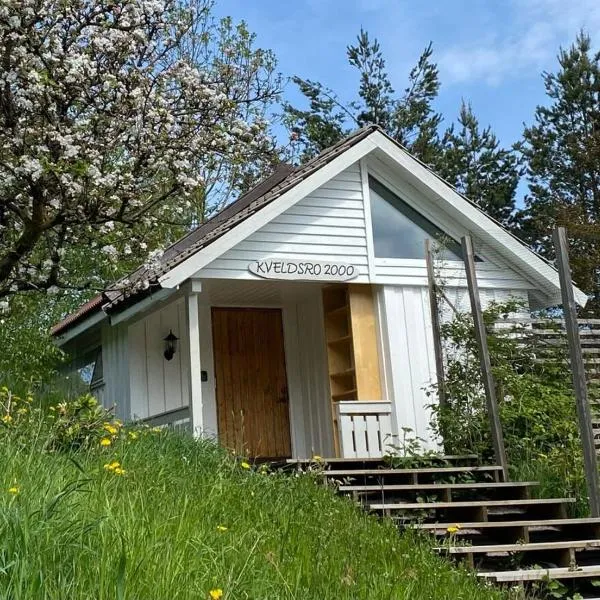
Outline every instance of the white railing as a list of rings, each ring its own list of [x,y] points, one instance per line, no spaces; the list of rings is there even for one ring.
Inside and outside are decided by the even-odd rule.
[[[340,453],[342,458],[378,458],[387,453],[387,448],[392,441],[391,403],[383,401],[345,401],[336,403],[336,408],[340,445]]]
[[[187,432],[191,430],[191,423],[189,407],[185,406],[180,408],[155,415],[142,419],[142,422],[153,427],[167,428],[179,431]]]

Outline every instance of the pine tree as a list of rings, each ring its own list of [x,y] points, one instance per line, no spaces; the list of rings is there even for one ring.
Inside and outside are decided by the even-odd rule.
[[[481,130],[471,106],[463,101],[460,109],[457,127],[454,123],[446,131],[442,140],[443,153],[438,165],[438,172],[461,193],[473,201],[489,215],[505,225],[510,226],[515,205],[515,196],[520,176],[519,161],[514,151],[502,148],[497,138],[489,126]]]
[[[600,314],[600,53],[592,53],[590,37],[582,32],[568,49],[561,49],[558,56],[559,68],[556,73],[544,73],[543,77],[549,105],[536,107],[534,125],[525,128],[522,149],[527,165],[529,192],[525,200],[525,209],[518,213],[517,220],[520,235],[536,249],[549,258],[554,258],[551,234],[554,225],[566,226],[571,240],[571,263],[574,281],[592,297],[587,309],[588,314]]]
[[[515,194],[520,175],[516,156],[512,151],[503,149],[489,127],[481,130],[470,106],[462,106],[457,126],[451,126],[440,140],[441,114],[433,108],[440,89],[438,68],[433,59],[433,48],[431,42],[424,50],[408,76],[408,82],[401,94],[397,94],[388,75],[385,59],[378,40],[371,40],[366,31],[361,30],[354,45],[347,46],[348,62],[359,72],[359,84],[356,99],[348,103],[342,102],[334,91],[317,82],[292,78],[310,105],[304,111],[288,103],[284,105],[284,122],[291,131],[292,147],[299,155],[300,161],[307,160],[325,148],[340,140],[352,130],[368,124],[377,124],[421,161],[434,169],[491,215],[507,225],[514,208]]]
[[[347,47],[348,62],[359,72],[359,85],[356,99],[345,104],[335,92],[320,83],[296,77],[291,78],[310,105],[307,110],[299,109],[288,103],[284,103],[284,121],[291,133],[291,138],[300,155],[300,160],[307,160],[325,148],[340,140],[354,129],[369,124],[378,124],[395,139],[404,145],[418,158],[429,164],[435,162],[439,148],[438,128],[442,118],[432,107],[440,86],[437,66],[432,61],[432,44],[428,45],[409,74],[407,86],[402,94],[397,96],[387,72],[385,60],[377,38],[371,41],[367,32],[361,29],[355,44]]]

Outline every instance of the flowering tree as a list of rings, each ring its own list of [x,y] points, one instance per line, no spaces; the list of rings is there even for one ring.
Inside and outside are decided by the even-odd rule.
[[[211,0],[0,0],[0,300],[21,291],[101,286],[106,278],[105,265],[129,258],[138,260],[159,238],[168,239],[173,227],[204,216],[207,193],[217,181],[226,181],[221,194],[234,192],[250,180],[266,161],[272,160],[273,149],[264,117],[266,108],[279,92],[271,53],[252,49],[253,38],[242,25],[234,27],[229,19],[216,23],[211,16]]]

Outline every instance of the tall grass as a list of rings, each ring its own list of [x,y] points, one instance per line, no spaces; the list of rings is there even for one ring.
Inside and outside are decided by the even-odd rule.
[[[133,434],[106,446],[68,453],[47,450],[45,429],[30,427],[26,433],[16,431],[0,436],[0,598],[8,600],[208,599],[210,590],[223,590],[223,599],[379,599],[503,599],[501,591],[482,586],[472,575],[451,566],[428,549],[428,544],[414,535],[400,536],[391,522],[379,522],[320,484],[316,475],[289,475],[246,466],[212,443],[196,441],[173,433]],[[116,460],[125,473],[106,467]]]

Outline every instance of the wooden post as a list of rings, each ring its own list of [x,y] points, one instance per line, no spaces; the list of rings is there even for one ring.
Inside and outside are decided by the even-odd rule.
[[[571,369],[581,437],[587,486],[591,516],[600,517],[600,486],[597,459],[595,448],[591,412],[587,392],[586,377],[577,318],[577,311],[574,296],[568,254],[568,246],[565,228],[557,226],[553,235],[557,266],[559,274],[564,317],[569,349]]]
[[[425,243],[425,253],[427,269],[430,308],[432,323],[433,340],[436,369],[438,399],[441,407],[446,406],[446,395],[444,371],[443,352],[441,334],[439,308],[434,271],[433,259],[430,240],[426,238]]]
[[[189,399],[190,417],[192,433],[194,437],[201,437],[204,431],[201,374],[200,333],[198,299],[198,294],[201,290],[201,283],[197,281],[192,280],[187,291],[185,301],[189,341],[188,365],[189,387]]]
[[[504,443],[503,432],[499,414],[499,410],[496,395],[496,391],[487,341],[487,335],[480,300],[475,268],[475,260],[471,236],[462,236],[461,242],[463,253],[471,308],[479,354],[481,373],[486,396],[486,401],[491,430],[495,459],[497,464],[502,467],[504,481],[508,481],[508,467]]]

